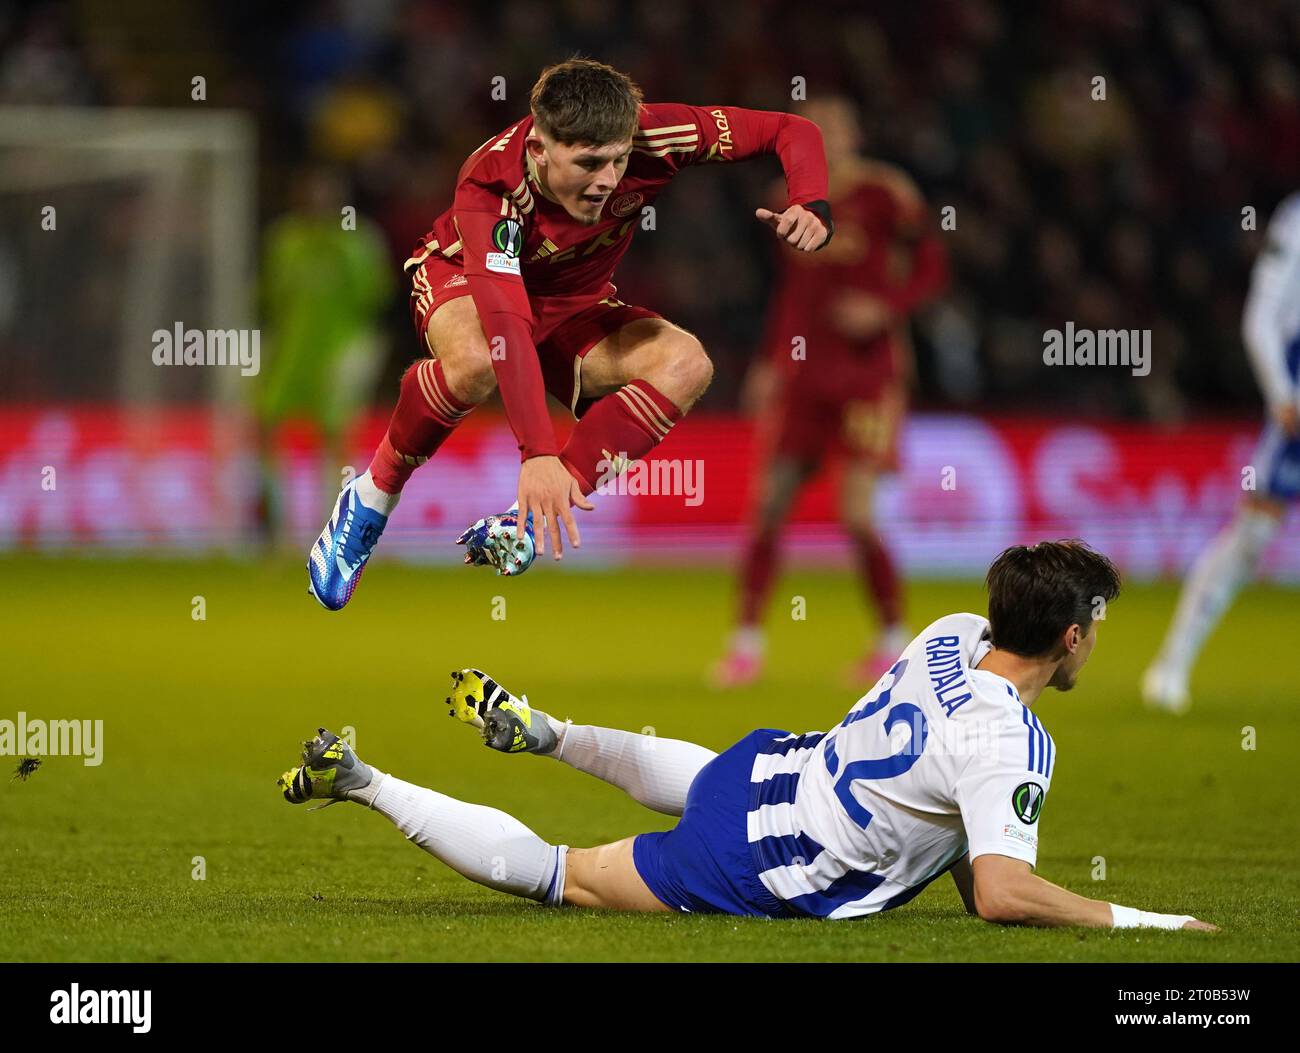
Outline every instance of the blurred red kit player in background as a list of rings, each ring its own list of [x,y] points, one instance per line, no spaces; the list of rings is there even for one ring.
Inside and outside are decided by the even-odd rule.
[[[782,526],[799,491],[833,457],[843,458],[843,471],[839,496],[841,521],[849,533],[862,582],[876,609],[880,630],[874,649],[850,671],[854,682],[874,682],[908,641],[898,570],[872,522],[873,489],[878,474],[897,469],[897,445],[912,371],[909,317],[945,289],[948,260],[917,188],[901,170],[860,157],[861,133],[854,107],[842,97],[810,102],[804,112],[822,128],[829,168],[829,197],[836,221],[836,239],[817,255],[781,252],[774,301],[763,352],[746,381],[745,402],[759,417],[760,468],[749,535],[742,559],[738,622],[726,655],[712,673],[717,687],[736,687],[761,675],[764,647],[761,620],[775,579]]]

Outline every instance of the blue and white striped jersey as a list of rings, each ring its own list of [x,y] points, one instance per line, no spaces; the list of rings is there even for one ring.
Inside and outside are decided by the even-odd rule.
[[[1250,289],[1243,314],[1242,330],[1243,340],[1266,403],[1271,407],[1290,403],[1300,405],[1300,387],[1296,380],[1300,367],[1300,192],[1289,196],[1278,205],[1269,222],[1264,244],[1253,268]]]
[[[911,642],[895,665],[832,731],[779,738],[756,757],[752,770],[747,835],[762,882],[771,893],[801,914],[840,919],[875,913],[908,902],[963,855],[1001,854],[1036,864],[1037,822],[1055,762],[1054,742],[1006,678],[974,668],[990,650],[988,620],[973,614],[955,614],[934,622]]]

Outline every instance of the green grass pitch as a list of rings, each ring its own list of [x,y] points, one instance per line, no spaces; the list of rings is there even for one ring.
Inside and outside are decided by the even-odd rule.
[[[781,581],[773,608],[770,675],[761,686],[723,697],[704,690],[701,672],[716,655],[732,604],[732,581],[719,571],[579,573],[581,557],[510,583],[482,571],[411,569],[378,560],[346,613],[326,614],[308,596],[297,559],[262,564],[25,558],[0,561],[7,593],[0,624],[6,658],[1,718],[104,719],[103,765],[52,757],[29,779],[0,785],[0,955],[17,960],[658,960],[1231,961],[1300,959],[1300,818],[1290,802],[1300,743],[1294,591],[1258,587],[1247,590],[1209,644],[1193,683],[1197,704],[1182,720],[1144,712],[1135,685],[1173,606],[1174,588],[1132,586],[1111,608],[1092,661],[1072,694],[1047,692],[1036,709],[1059,746],[1053,788],[1043,812],[1038,873],[1082,894],[1164,912],[1192,913],[1223,926],[1220,934],[998,928],[965,915],[947,877],[902,909],[853,923],[785,922],[698,916],[628,916],[542,908],[472,885],[405,841],[381,816],[347,805],[312,814],[282,801],[274,783],[316,725],[354,727],[360,756],[409,780],[513,812],[548,840],[585,846],[672,824],[606,785],[555,762],[490,753],[442,707],[450,668],[479,664],[553,714],[725,747],[756,726],[827,729],[856,699],[838,680],[869,628],[853,580],[842,574],[791,572]],[[955,610],[984,610],[978,584],[918,582],[908,589],[912,625]],[[793,594],[807,597],[806,621],[788,617]],[[493,620],[493,596],[506,597],[505,621]],[[1242,749],[1244,727],[1256,728],[1256,750]],[[204,597],[206,620],[191,618],[193,597]],[[1097,856],[1105,859],[1105,880],[1093,880]],[[201,855],[207,879],[191,876]]]

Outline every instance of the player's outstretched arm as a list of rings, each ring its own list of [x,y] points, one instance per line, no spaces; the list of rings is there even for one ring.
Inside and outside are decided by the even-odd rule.
[[[1003,924],[1021,924],[1047,927],[1070,926],[1106,927],[1147,927],[1217,931],[1217,927],[1188,916],[1171,915],[1135,910],[1080,896],[1035,875],[1026,861],[993,854],[977,856],[972,865],[976,911],[983,920]]]
[[[654,150],[655,138],[646,134],[643,144],[647,152],[666,157],[664,162],[678,168],[684,165],[739,161],[764,156],[778,156],[785,176],[788,205],[779,211],[759,207],[755,215],[799,251],[814,252],[828,243],[834,231],[828,199],[828,172],[822,133],[814,122],[794,114],[726,106],[703,107],[673,103],[648,105],[653,124],[663,124],[649,132],[687,132],[679,138],[665,139],[663,143],[686,144]]]

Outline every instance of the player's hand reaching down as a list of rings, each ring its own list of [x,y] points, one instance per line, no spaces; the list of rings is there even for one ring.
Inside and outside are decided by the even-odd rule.
[[[816,214],[800,205],[793,205],[779,213],[760,207],[754,212],[757,218],[771,227],[778,236],[801,251],[812,252],[822,247],[829,239],[829,229]]]
[[[561,559],[563,548],[560,527],[562,521],[573,548],[580,548],[580,533],[570,510],[574,506],[589,511],[595,508],[584,496],[577,481],[557,456],[540,456],[524,461],[519,475],[518,498],[519,513],[517,535],[522,539],[529,512],[534,516],[537,555],[545,555],[548,533],[552,543],[553,559]]]

